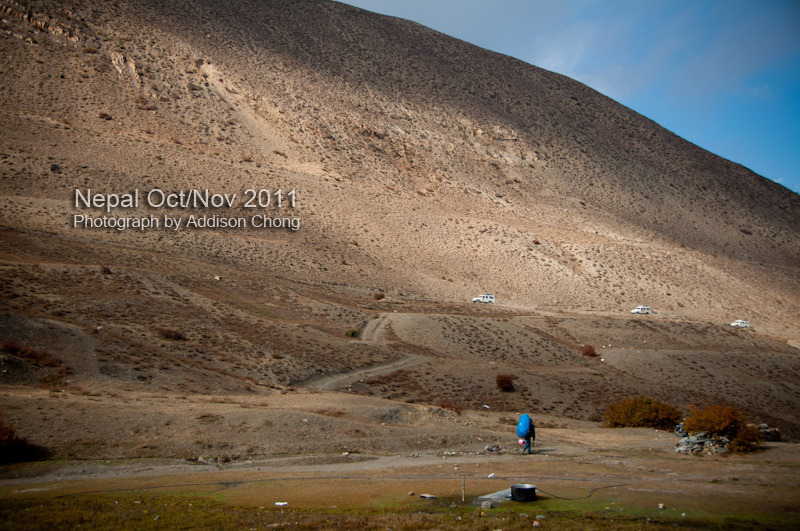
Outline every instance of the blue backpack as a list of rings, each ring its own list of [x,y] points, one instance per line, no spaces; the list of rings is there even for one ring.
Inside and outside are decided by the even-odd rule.
[[[519,420],[517,427],[517,437],[525,437],[530,435],[533,430],[531,418],[528,414],[522,414]]]

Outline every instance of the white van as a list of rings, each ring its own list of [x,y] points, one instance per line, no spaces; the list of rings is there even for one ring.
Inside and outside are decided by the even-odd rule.
[[[645,305],[641,305],[630,311],[633,314],[650,314],[651,312],[651,308]]]
[[[479,302],[486,303],[495,303],[495,296],[489,293],[487,293],[474,298],[472,300],[473,303]]]
[[[751,326],[748,320],[737,320],[730,324],[730,325],[734,327],[750,328]]]

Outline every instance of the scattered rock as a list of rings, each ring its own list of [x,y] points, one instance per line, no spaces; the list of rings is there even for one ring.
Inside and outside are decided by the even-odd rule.
[[[695,455],[699,454],[708,455],[725,453],[729,451],[727,447],[731,440],[723,436],[708,436],[706,432],[701,432],[697,434],[684,437],[677,443],[675,451],[678,453],[690,454]]]
[[[759,425],[759,430],[764,438],[765,441],[777,442],[781,441],[781,435],[779,429],[771,427],[763,423]]]

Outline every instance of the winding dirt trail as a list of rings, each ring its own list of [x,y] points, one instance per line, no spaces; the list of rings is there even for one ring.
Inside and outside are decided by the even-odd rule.
[[[385,341],[387,340],[387,330],[389,327],[390,315],[394,315],[385,313],[369,322],[361,333],[361,340],[370,342]]]
[[[409,354],[397,360],[341,373],[326,375],[305,382],[302,386],[322,390],[338,390],[346,387],[354,382],[368,378],[372,378],[398,370],[408,368],[428,360],[426,357],[412,354]]]
[[[427,361],[427,357],[414,354],[408,354],[400,358],[387,363],[383,363],[340,373],[325,375],[305,382],[302,386],[322,390],[336,390],[348,387],[354,382],[387,374],[394,371],[411,367]],[[361,334],[361,340],[370,343],[387,343],[392,341],[388,340],[391,329],[391,323],[399,314],[391,314],[385,313],[372,320],[366,325]]]

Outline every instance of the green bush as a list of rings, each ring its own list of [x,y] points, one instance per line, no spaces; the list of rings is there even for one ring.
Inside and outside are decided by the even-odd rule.
[[[346,332],[346,336],[350,338],[358,338],[359,336],[359,331],[356,329],[351,329]]]
[[[607,427],[650,427],[659,429],[672,430],[682,417],[679,410],[673,406],[645,396],[629,398],[615,404],[609,404],[603,417],[604,423]]]

